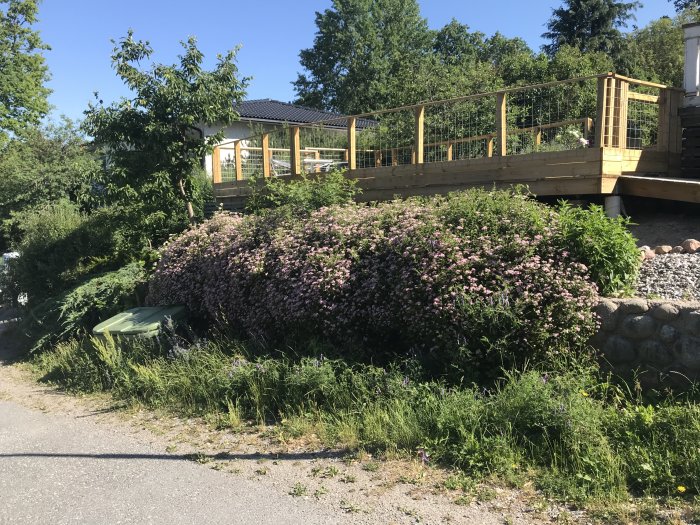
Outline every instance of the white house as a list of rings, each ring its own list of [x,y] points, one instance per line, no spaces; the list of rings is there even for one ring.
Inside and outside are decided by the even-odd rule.
[[[307,125],[316,123],[334,121],[338,122],[338,132],[345,128],[344,116],[334,113],[269,99],[245,100],[237,109],[241,119],[224,129],[225,137],[221,144],[219,158],[222,163],[233,162],[233,141],[244,139],[265,132],[271,132],[282,128],[286,125]],[[205,162],[206,171],[211,176],[213,172],[213,155],[207,155]],[[205,136],[212,135],[220,129],[214,126],[203,126],[202,130]],[[365,122],[358,122],[358,127],[362,127]],[[244,150],[243,153],[244,161],[248,152]]]

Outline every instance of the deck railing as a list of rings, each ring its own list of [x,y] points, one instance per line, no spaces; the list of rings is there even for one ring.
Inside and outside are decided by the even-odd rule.
[[[683,92],[675,88],[609,73],[600,75],[577,78],[423,103],[334,119],[309,125],[294,125],[238,140],[229,141],[216,147],[213,156],[213,183],[240,181],[255,175],[264,177],[317,173],[340,167],[355,170],[514,155],[591,147],[680,152],[680,124],[678,114]]]

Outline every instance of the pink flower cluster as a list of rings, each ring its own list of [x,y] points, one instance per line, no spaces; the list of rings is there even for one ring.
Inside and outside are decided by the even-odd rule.
[[[485,224],[474,231],[476,216],[445,220],[439,203],[408,200],[369,206],[352,205],[322,208],[303,220],[221,214],[171,241],[162,251],[162,257],[150,283],[150,301],[156,304],[184,304],[195,314],[230,324],[262,338],[281,340],[289,334],[302,334],[377,347],[388,344],[404,350],[448,348],[480,339],[484,330],[482,315],[485,310],[507,312],[517,320],[508,336],[514,345],[536,348],[581,344],[590,336],[595,324],[591,310],[598,295],[584,265],[570,259],[567,253],[556,249],[556,226],[543,226],[533,235],[531,227],[518,229],[518,217],[505,217],[497,229]]]

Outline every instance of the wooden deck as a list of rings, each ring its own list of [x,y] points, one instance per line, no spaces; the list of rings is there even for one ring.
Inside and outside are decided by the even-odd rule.
[[[332,134],[328,135],[333,147],[318,143],[319,127],[313,128],[316,143],[303,144],[304,127],[293,126],[281,132],[288,142],[284,147],[272,147],[271,142],[281,143],[267,134],[260,137],[259,146],[247,147],[260,158],[257,165],[263,177],[275,176],[274,166],[287,165],[290,172],[278,178],[292,180],[304,175],[321,176],[318,162],[326,150],[340,157],[337,163],[347,167],[346,176],[357,181],[362,193],[359,200],[376,201],[408,196],[441,194],[473,187],[506,187],[525,184],[533,194],[544,196],[605,195],[621,194],[700,203],[700,179],[680,180],[681,127],[678,112],[683,91],[650,83],[607,74],[586,78],[428,103],[347,118],[345,146],[338,147],[338,123],[334,121]],[[524,117],[535,106],[517,107],[519,93],[534,93],[552,97],[551,90],[581,88],[592,78],[597,96],[595,119],[583,114],[564,114],[561,120],[540,118],[534,123]],[[220,170],[214,173],[216,201],[229,210],[241,209],[252,189],[243,176],[244,163],[241,144],[234,145],[235,179],[223,182]],[[452,123],[457,107],[473,113],[479,110],[477,104],[493,101],[493,132],[483,133],[483,128],[456,127],[447,131],[440,111],[448,112]],[[395,139],[396,143],[379,142],[377,148],[358,144],[369,132],[360,137],[354,125],[358,118],[377,118],[377,132],[392,125],[411,136]],[[579,124],[587,147],[574,146],[566,151],[539,151],[548,139],[554,144]],[[473,148],[482,143],[481,158],[459,158],[458,151],[473,153]],[[303,162],[305,153],[313,155],[314,162]],[[287,155],[288,161],[274,160],[281,152]],[[220,160],[223,151],[215,151],[215,158]],[[378,120],[387,115],[395,119],[385,121]],[[514,98],[510,107],[506,102],[507,97]],[[313,167],[304,173],[304,165]],[[400,122],[400,115],[409,117]],[[405,125],[412,119],[413,126]]]

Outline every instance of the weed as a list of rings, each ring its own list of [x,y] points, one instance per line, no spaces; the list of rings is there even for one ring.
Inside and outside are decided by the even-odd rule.
[[[362,465],[362,469],[368,472],[377,472],[380,468],[380,463],[378,462],[373,461],[371,462],[367,462]]]
[[[299,497],[306,496],[307,494],[307,487],[297,481],[289,492],[290,495],[294,497]]]
[[[345,473],[340,479],[341,482],[346,483],[355,483],[357,480],[356,476],[352,475],[353,474]]]
[[[349,513],[358,513],[362,511],[361,507],[347,500],[343,499],[341,499],[340,504],[340,508],[346,512]]]

